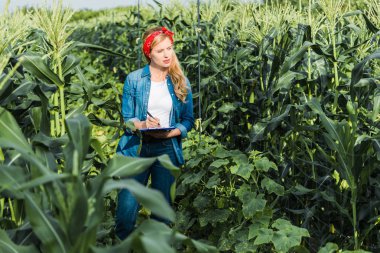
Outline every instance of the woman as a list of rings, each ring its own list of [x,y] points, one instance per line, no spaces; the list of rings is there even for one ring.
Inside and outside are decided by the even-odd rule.
[[[175,127],[169,131],[155,131],[144,132],[141,150],[138,155],[140,140],[137,135],[127,132],[121,138],[117,148],[117,153],[129,156],[152,157],[167,154],[174,165],[179,166],[184,163],[182,152],[181,139],[186,137],[194,124],[192,95],[189,82],[183,73],[173,47],[173,33],[164,27],[158,27],[148,30],[144,33],[142,50],[148,62],[143,68],[129,74],[126,79],[123,90],[122,107],[122,115],[125,122],[131,121],[137,129],[164,127]],[[126,238],[133,230],[136,220],[139,206],[136,200],[128,190],[124,189],[118,193],[118,206],[116,216],[116,233],[120,239]],[[149,176],[151,176],[151,187],[160,191],[171,205],[170,188],[175,179],[170,172],[157,161],[149,169],[134,178],[146,186]],[[160,220],[157,216],[153,218]]]

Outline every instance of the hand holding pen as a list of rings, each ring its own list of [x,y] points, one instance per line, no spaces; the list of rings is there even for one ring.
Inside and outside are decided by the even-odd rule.
[[[152,115],[148,110],[147,112],[148,116],[146,122],[146,127],[149,128],[155,128],[160,127],[160,120]]]

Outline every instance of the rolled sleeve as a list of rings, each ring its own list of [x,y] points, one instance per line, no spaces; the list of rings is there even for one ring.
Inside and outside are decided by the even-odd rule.
[[[181,138],[186,138],[187,136],[188,131],[186,127],[182,124],[180,123],[178,123],[174,126],[177,128],[181,131]]]
[[[124,120],[124,122],[130,121],[134,122],[139,120],[138,119],[135,114],[134,116],[135,109],[134,107],[135,105],[133,97],[133,87],[132,87],[130,79],[128,75],[123,86],[122,106],[122,116]]]
[[[193,104],[193,98],[189,81],[187,79],[188,89],[189,87],[188,93],[186,99],[184,103],[182,103],[181,114],[180,119],[181,117],[181,121],[174,126],[179,129],[181,132],[181,138],[185,138],[187,137],[187,133],[192,129],[194,125]]]

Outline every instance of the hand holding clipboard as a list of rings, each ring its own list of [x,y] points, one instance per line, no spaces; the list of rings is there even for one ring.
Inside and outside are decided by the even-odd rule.
[[[150,118],[154,119],[157,123],[157,127],[149,127],[140,129],[141,132],[154,131],[169,131],[175,129],[175,127],[169,127],[161,128],[160,125],[159,119],[155,117],[148,111],[147,110],[147,114],[151,117]]]

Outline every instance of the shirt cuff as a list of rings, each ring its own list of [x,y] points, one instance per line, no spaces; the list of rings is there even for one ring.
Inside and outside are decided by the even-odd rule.
[[[178,123],[174,126],[179,129],[181,133],[181,138],[186,138],[187,136],[187,132],[188,132],[185,126],[179,123]]]

